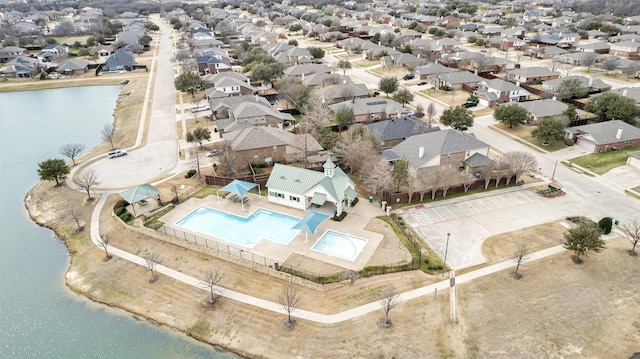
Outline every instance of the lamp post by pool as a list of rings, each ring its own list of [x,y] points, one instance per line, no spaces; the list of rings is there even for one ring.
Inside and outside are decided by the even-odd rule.
[[[445,252],[443,268],[442,274],[442,278],[444,278],[444,274],[446,269],[446,262],[448,251],[448,246],[450,235],[450,233],[447,233],[447,238]]]

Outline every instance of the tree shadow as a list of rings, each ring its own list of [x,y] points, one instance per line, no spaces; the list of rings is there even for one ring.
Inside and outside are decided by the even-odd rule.
[[[582,258],[579,257],[575,255],[572,255],[571,258],[575,265],[576,264],[583,264],[583,262]]]
[[[296,326],[297,323],[295,319],[292,318],[291,320],[285,318],[282,324],[282,328],[286,331],[290,331],[293,330]]]
[[[379,328],[383,329],[387,329],[392,327],[392,325],[393,325],[391,320],[386,318],[381,318],[378,320],[378,324]]]

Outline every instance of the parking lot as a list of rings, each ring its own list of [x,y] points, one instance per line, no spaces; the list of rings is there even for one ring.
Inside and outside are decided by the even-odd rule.
[[[569,204],[568,196],[552,199],[547,199],[523,187],[517,187],[428,204],[423,204],[398,210],[399,214],[404,218],[405,222],[417,232],[433,250],[444,258],[447,251],[447,265],[453,268],[462,268],[482,263],[486,260],[482,253],[482,242],[490,236],[563,218],[564,207]],[[448,249],[446,244],[448,232],[450,235]]]

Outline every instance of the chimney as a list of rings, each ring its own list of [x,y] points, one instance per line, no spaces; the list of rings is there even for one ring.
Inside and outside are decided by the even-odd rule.
[[[616,139],[619,140],[621,139],[623,131],[623,129],[621,126],[617,131],[616,135]]]
[[[622,96],[625,97],[627,97],[628,91],[629,90],[625,88],[622,92]]]
[[[303,72],[302,75],[301,80],[304,81],[305,75]]]
[[[422,144],[419,148],[419,158],[423,158],[424,156],[424,147]]]
[[[594,80],[593,76],[591,79],[590,77],[589,83],[589,87],[592,87]]]

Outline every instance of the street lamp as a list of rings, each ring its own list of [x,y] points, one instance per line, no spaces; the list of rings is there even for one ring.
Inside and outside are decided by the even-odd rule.
[[[444,278],[444,275],[446,267],[446,262],[448,250],[448,246],[450,235],[450,233],[447,233],[447,237],[445,253],[444,260],[443,268],[442,273],[442,278]]]

